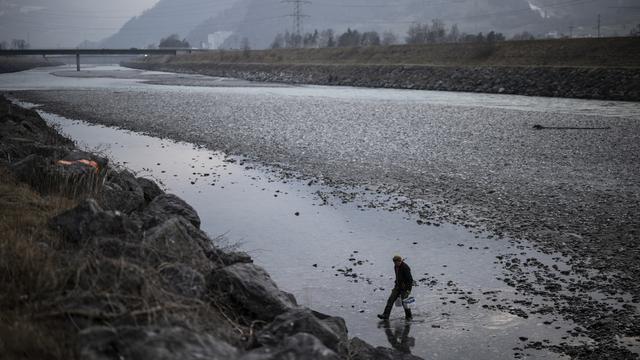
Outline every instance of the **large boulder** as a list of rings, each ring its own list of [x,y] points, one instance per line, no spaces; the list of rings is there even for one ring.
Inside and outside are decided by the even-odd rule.
[[[55,217],[51,221],[52,225],[63,233],[64,238],[68,241],[75,244],[85,244],[100,237],[116,237],[129,240],[134,241],[140,237],[140,230],[138,226],[127,217],[119,212],[105,211],[100,207],[94,199],[86,199],[74,208],[67,211]]]
[[[224,296],[220,301],[224,301],[233,306],[239,311],[247,313],[249,317],[269,322],[279,315],[297,306],[295,299],[292,295],[280,290],[263,268],[251,263],[237,263],[232,265],[216,269],[209,274],[207,281],[207,286],[212,295]]]
[[[70,151],[67,146],[55,145],[46,145],[24,138],[11,137],[3,138],[0,135],[1,143],[0,148],[7,157],[10,162],[16,162],[30,155],[38,155],[47,158],[60,159],[66,156]]]
[[[146,203],[150,203],[152,201],[158,196],[164,194],[164,191],[159,187],[155,181],[141,177],[137,177],[136,180],[142,189],[144,197]]]
[[[93,259],[81,265],[76,276],[72,278],[72,286],[89,292],[100,293],[119,294],[138,297],[143,295],[146,283],[145,273],[142,268],[127,261],[111,259]]]
[[[128,214],[143,207],[145,203],[144,192],[142,188],[137,181],[135,176],[129,171],[124,170],[119,172],[109,172],[101,190],[100,203],[105,209],[121,211]]]
[[[155,226],[173,217],[179,216],[190,222],[194,227],[199,228],[201,223],[200,219],[196,211],[188,204],[186,202],[175,195],[171,194],[163,194],[154,198],[144,211],[142,215],[146,228]]]
[[[145,251],[145,249],[141,246],[140,241],[132,242],[120,239],[116,237],[99,237],[94,240],[95,246],[93,250],[95,254],[106,258],[117,259],[124,259],[139,264],[151,264],[158,263],[161,261],[159,256],[152,252]]]
[[[204,274],[208,273],[215,267],[221,266],[221,263],[217,263],[216,259],[212,259],[208,252],[213,247],[209,239],[190,223],[181,217],[175,217],[169,219],[143,233],[142,246],[145,252],[153,253],[155,258],[164,263],[182,263]],[[151,265],[156,266],[160,265],[160,263]]]
[[[50,161],[40,155],[32,154],[12,164],[8,167],[18,180],[35,186],[39,180],[44,180],[49,172]]]
[[[406,353],[401,352],[396,350],[382,347],[375,347],[356,337],[350,340],[349,351],[350,355],[349,359],[354,360],[422,360],[422,358]]]
[[[265,347],[254,350],[241,357],[241,360],[290,360],[294,359],[317,360],[338,360],[343,358],[330,349],[323,345],[321,341],[312,335],[304,333],[299,333],[284,339],[278,347]]]
[[[347,329],[344,320],[341,318],[328,316],[305,308],[295,308],[279,315],[270,323],[257,334],[257,342],[263,345],[272,346],[276,346],[289,337],[298,333],[305,333],[313,335],[317,338],[327,347],[337,353],[343,354],[347,353],[348,347]]]
[[[185,297],[196,298],[200,298],[204,295],[206,286],[205,279],[201,273],[186,265],[182,264],[167,264],[160,267],[159,272],[165,286],[165,288],[174,293]]]
[[[165,328],[141,327],[122,327],[118,328],[104,327],[91,327],[80,332],[78,338],[78,354],[80,359],[87,360],[117,360],[121,359],[134,360],[199,360],[203,359],[214,360],[232,360],[238,358],[238,351],[227,343],[208,335],[177,327]]]

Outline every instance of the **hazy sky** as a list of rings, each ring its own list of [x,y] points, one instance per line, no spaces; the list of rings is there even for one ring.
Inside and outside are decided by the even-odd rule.
[[[115,33],[124,23],[132,17],[153,6],[159,0],[0,0],[0,40],[9,42],[15,38],[28,40],[33,47],[74,47],[84,40],[96,41]]]

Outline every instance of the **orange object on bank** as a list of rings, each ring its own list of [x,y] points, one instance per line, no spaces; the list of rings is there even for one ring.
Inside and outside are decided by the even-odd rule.
[[[93,167],[97,173],[99,170],[99,166],[97,162],[90,160],[84,159],[80,159],[82,160],[75,160],[71,161],[67,160],[59,160],[58,159],[57,164],[62,165],[72,165],[76,163],[80,163],[89,166]]]

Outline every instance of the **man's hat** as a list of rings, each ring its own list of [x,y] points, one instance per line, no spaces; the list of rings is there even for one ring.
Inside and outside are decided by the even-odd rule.
[[[393,259],[394,263],[395,261],[399,261],[401,262],[403,260],[401,256],[397,255],[395,255],[394,257],[393,255]]]

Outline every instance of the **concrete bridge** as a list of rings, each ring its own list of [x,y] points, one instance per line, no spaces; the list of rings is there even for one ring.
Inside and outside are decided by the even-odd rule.
[[[0,50],[0,56],[38,55],[45,57],[48,55],[75,55],[76,59],[77,71],[80,71],[80,55],[176,55],[181,53],[185,54],[195,52],[209,51],[211,50],[199,49],[175,48],[149,49],[143,49],[132,48],[128,49],[20,49]]]

